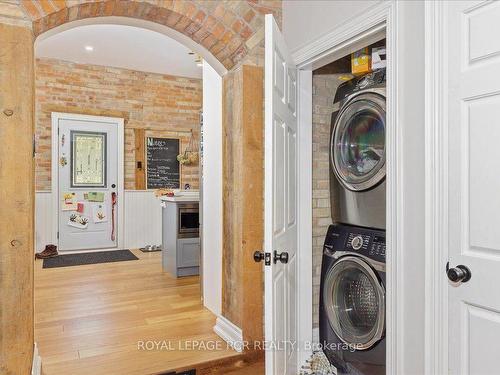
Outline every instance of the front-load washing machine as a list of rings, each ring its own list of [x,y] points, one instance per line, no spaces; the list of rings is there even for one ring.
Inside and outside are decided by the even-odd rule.
[[[337,368],[338,374],[375,375],[385,375],[386,361],[385,326],[386,305],[385,300],[385,231],[338,224],[330,226],[324,244],[321,278],[320,305],[320,341],[324,352],[331,363]]]
[[[386,208],[385,161],[386,88],[385,69],[381,69],[343,83],[337,90],[334,101],[334,111],[332,115],[330,146],[330,190],[332,213],[332,219],[336,222],[373,228],[385,229]]]

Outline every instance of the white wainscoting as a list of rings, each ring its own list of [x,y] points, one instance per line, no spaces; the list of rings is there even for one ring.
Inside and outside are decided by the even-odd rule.
[[[139,248],[149,244],[154,245],[161,245],[161,210],[160,201],[157,199],[152,191],[130,190],[125,192],[125,208],[124,226],[125,230],[124,237],[124,244],[125,248]]]
[[[53,244],[56,240],[52,238],[54,231],[52,227],[53,223],[52,216],[52,206],[51,191],[37,191],[35,195],[35,238],[34,242],[35,244],[35,252],[42,252],[46,244]]]
[[[160,203],[152,191],[134,190],[125,191],[124,206],[124,248],[138,248],[148,244],[161,244],[161,210]],[[53,231],[51,191],[37,191],[35,197],[35,251],[39,252],[43,250],[46,244],[55,243],[57,240],[52,238]]]

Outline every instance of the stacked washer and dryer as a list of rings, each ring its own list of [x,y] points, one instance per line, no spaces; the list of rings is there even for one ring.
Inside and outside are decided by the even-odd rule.
[[[332,115],[330,148],[331,174],[330,181],[332,216],[334,224],[330,226],[325,239],[322,264],[320,303],[320,338],[324,353],[340,374],[385,375],[386,352],[385,337],[385,229],[386,207],[385,161],[386,83],[384,68],[342,83],[337,90],[334,102],[335,111]]]

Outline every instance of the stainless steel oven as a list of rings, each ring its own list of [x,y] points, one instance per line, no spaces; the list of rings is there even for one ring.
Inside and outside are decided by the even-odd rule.
[[[199,203],[193,204],[178,204],[178,238],[194,238],[199,237]]]

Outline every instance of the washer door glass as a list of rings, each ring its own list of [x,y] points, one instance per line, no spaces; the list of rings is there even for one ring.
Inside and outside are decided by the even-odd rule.
[[[385,324],[385,292],[383,286],[372,269],[366,262],[355,256],[346,256],[339,259],[327,274],[323,291],[323,298],[330,325],[337,336],[345,343],[357,350],[364,350],[373,346],[384,336]]]
[[[346,188],[356,191],[371,189],[385,177],[385,99],[380,95],[373,93],[365,93],[357,96],[346,103],[337,118],[332,136],[331,144],[332,166],[337,177]]]

